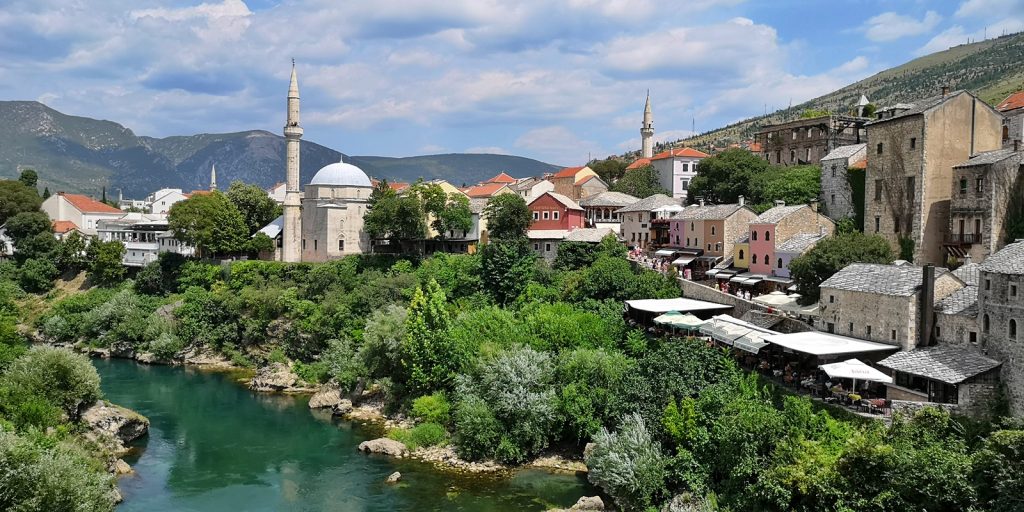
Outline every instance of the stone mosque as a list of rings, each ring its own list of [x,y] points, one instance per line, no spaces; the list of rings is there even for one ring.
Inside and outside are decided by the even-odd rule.
[[[306,186],[303,194],[299,189],[300,142],[303,132],[299,122],[299,93],[296,69],[293,62],[287,101],[287,119],[284,131],[286,142],[286,189],[283,210],[282,248],[279,253],[281,260],[287,262],[317,262],[368,252],[370,248],[370,240],[363,228],[363,219],[373,187],[368,175],[356,166],[344,162],[332,163],[320,169]]]

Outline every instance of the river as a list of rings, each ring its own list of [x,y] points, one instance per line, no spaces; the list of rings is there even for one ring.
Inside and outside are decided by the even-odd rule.
[[[142,413],[151,420],[150,434],[137,442],[133,453],[125,458],[136,472],[120,479],[119,485],[125,500],[117,512],[223,512],[297,511],[306,512],[420,511],[522,511],[571,506],[580,496],[596,494],[582,476],[552,474],[537,470],[521,470],[510,476],[464,476],[438,471],[425,463],[364,455],[355,449],[359,443],[372,437],[371,429],[308,410],[308,398],[253,393],[233,380],[230,374],[199,371],[189,368],[143,365],[127,360],[95,360],[106,399]],[[394,486],[383,482],[392,471],[400,471],[404,479]]]

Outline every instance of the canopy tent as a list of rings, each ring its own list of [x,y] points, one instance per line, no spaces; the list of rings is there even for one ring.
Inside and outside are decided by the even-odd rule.
[[[813,304],[806,306],[802,306],[798,303],[799,295],[788,295],[783,292],[775,291],[771,293],[752,298],[753,302],[757,303],[797,315],[814,316],[818,316],[818,304]]]
[[[681,256],[672,262],[672,265],[681,266],[685,266],[697,258],[696,256]]]
[[[655,252],[655,256],[660,256],[658,257],[665,256],[670,256],[674,255],[677,251],[673,249],[660,249]]]
[[[757,354],[762,347],[769,345],[764,340],[764,336],[777,333],[768,329],[764,329],[752,324],[728,315],[717,315],[700,327],[700,332],[715,340],[738,349]]]
[[[777,307],[783,304],[791,303],[792,299],[786,294],[779,291],[773,291],[773,292],[752,298],[753,302],[772,307]]]
[[[689,313],[684,314],[677,311],[671,311],[654,318],[654,322],[659,324],[666,325],[678,329],[691,330],[696,330],[706,322]]]
[[[765,341],[793,351],[818,356],[826,356],[870,352],[898,350],[898,346],[889,345],[867,341],[815,331],[786,334],[774,334],[764,337]]]
[[[647,299],[629,300],[625,301],[627,309],[662,314],[670,311],[685,312],[708,311],[732,309],[732,306],[680,297],[681,298],[663,299]]]
[[[729,281],[735,283],[741,283],[751,277],[753,276],[748,273],[740,273],[730,278]],[[717,277],[724,277],[720,272]]]
[[[856,384],[857,380],[886,383],[892,383],[893,379],[884,373],[868,365],[857,359],[847,359],[849,360],[833,363],[820,365],[819,367],[832,378],[846,378],[853,379]]]

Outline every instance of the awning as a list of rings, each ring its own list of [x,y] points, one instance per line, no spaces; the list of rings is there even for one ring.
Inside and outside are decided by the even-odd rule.
[[[764,280],[785,284],[790,284],[794,281],[790,278],[775,276],[766,276]]]
[[[744,273],[740,274],[738,274],[734,276],[730,279],[730,282],[739,283],[743,282],[744,281],[750,277],[750,274]]]
[[[821,365],[819,367],[832,378],[846,378],[865,381],[888,383],[892,383],[893,379],[882,372],[864,363],[857,359],[850,359],[845,361]]]
[[[764,280],[764,277],[760,276],[752,276],[754,277],[749,277],[742,283],[744,284],[751,285],[756,284]]]
[[[708,271],[705,274],[706,277],[714,277],[721,271],[718,269],[712,269]]]
[[[735,340],[734,339],[733,347],[737,349],[743,350],[754,354],[758,354],[760,349],[768,345],[759,334],[752,331],[751,332]]]
[[[689,313],[684,314],[677,311],[671,311],[654,318],[654,322],[659,324],[666,325],[676,328],[694,330],[698,328],[706,322]]]
[[[716,277],[720,279],[726,279],[736,274],[738,272],[735,270],[727,269],[717,270]]]
[[[769,344],[762,339],[767,335],[778,334],[774,331],[764,329],[745,321],[726,315],[717,315],[700,327],[700,332],[719,342],[750,353],[757,354],[761,348]]]
[[[662,314],[671,311],[685,312],[704,311],[722,310],[731,309],[732,306],[709,302],[684,298],[674,298],[672,299],[649,299],[631,300],[625,301],[626,306],[630,309]]]
[[[694,256],[683,256],[685,257],[680,257],[673,261],[672,264],[678,266],[686,266],[697,258]]]
[[[677,251],[673,249],[660,249],[655,252],[656,257],[657,256],[670,256],[676,253]]]
[[[817,356],[824,356],[883,351],[893,351],[898,350],[898,346],[883,344],[815,331],[786,334],[776,334],[764,337],[766,341],[790,350]]]

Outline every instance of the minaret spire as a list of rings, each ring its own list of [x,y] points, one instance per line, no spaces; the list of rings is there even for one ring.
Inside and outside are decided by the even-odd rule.
[[[653,137],[654,133],[653,124],[653,120],[649,89],[648,88],[643,117],[642,126],[640,130],[642,141],[642,145],[641,158],[649,158],[653,157]]]
[[[210,190],[213,191],[217,190],[217,181],[215,163],[211,167],[210,186]]]
[[[286,262],[297,262],[301,260],[301,204],[299,184],[300,154],[300,140],[303,134],[299,121],[299,109],[300,101],[296,66],[293,58],[287,101],[287,117],[284,129],[284,135],[286,139],[286,188],[284,206],[284,229],[282,235],[282,260]]]

